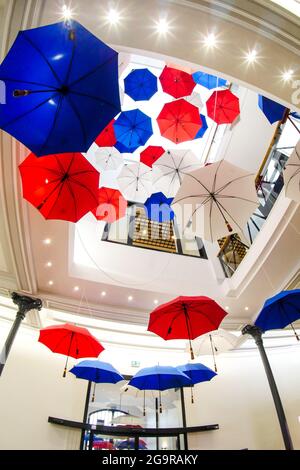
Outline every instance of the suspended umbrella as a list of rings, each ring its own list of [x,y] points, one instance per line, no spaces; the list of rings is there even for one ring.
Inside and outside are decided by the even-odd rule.
[[[84,360],[79,363],[69,371],[78,378],[84,379],[94,383],[94,388],[92,398],[93,403],[95,399],[95,393],[96,383],[110,383],[115,384],[125,379],[111,364],[102,361],[96,360]]]
[[[105,171],[114,171],[124,164],[124,161],[118,150],[113,147],[103,147],[98,149],[97,149],[95,153],[95,162],[98,167]]]
[[[203,105],[203,103],[201,99],[200,93],[194,91],[191,95],[185,97],[185,100],[189,103],[195,106],[200,109]]]
[[[227,80],[220,78],[216,76],[199,71],[198,71],[194,73],[193,72],[192,76],[196,84],[201,85],[206,88],[210,90],[216,88],[226,86]]]
[[[171,198],[167,198],[162,192],[158,192],[151,195],[145,202],[144,206],[146,210],[148,219],[155,221],[160,223],[170,221],[174,219],[174,213],[171,208],[170,205],[173,199]]]
[[[199,130],[201,129],[202,123],[199,113],[199,109],[195,106],[182,99],[181,99],[165,104],[162,109],[157,118],[157,122],[162,136],[170,140],[176,144],[194,139]]]
[[[203,355],[208,355],[212,354],[214,362],[215,373],[217,371],[216,358],[214,357],[218,354],[220,354],[236,348],[239,343],[240,345],[240,338],[222,329],[217,329],[219,330],[212,331],[196,339],[193,343],[194,352],[196,356]]]
[[[144,368],[138,371],[134,376],[129,382],[128,384],[141,390],[155,390],[159,391],[160,412],[162,412],[161,395],[161,391],[176,388],[181,388],[185,386],[190,386],[192,383],[189,377],[184,374],[174,367],[168,366],[161,366],[157,366]]]
[[[23,197],[35,207],[38,209],[45,219],[55,219],[76,222],[97,205],[99,199],[97,198],[100,174],[88,161],[82,154],[76,153],[70,153],[53,155],[40,158],[31,153],[19,166],[22,181],[23,193]]]
[[[122,143],[117,141],[114,145],[115,148],[121,153],[134,153],[140,146],[139,144],[135,146],[131,147],[128,147],[123,144]]]
[[[121,191],[123,195],[128,201],[144,203],[150,195],[152,191],[152,170],[147,166],[141,163],[136,163],[130,164],[124,166],[119,175],[117,179]]]
[[[261,95],[258,95],[258,105],[261,110],[271,124],[272,124],[283,119],[285,113],[287,108],[284,106],[268,98]]]
[[[115,121],[114,118],[101,132],[96,139],[95,142],[99,147],[110,147],[114,146],[117,141],[115,134],[113,125]]]
[[[208,126],[206,118],[203,114],[200,114],[200,117],[202,122],[202,126],[201,128],[196,135],[194,139],[202,138],[206,132],[208,128]]]
[[[145,145],[148,140],[153,134],[151,118],[138,109],[133,109],[135,110],[124,111],[120,114],[116,120],[113,125],[117,141],[130,149]]]
[[[66,377],[67,366],[69,357],[72,357],[76,359],[87,357],[98,357],[100,353],[105,349],[96,338],[85,328],[66,323],[61,325],[50,326],[40,330],[39,341],[50,349],[52,352],[62,354],[67,356],[63,377]]]
[[[91,211],[95,216],[97,220],[103,220],[109,223],[112,223],[122,218],[126,215],[127,206],[127,202],[122,195],[119,190],[114,189],[105,187],[98,188],[98,206]]]
[[[225,236],[238,232],[243,232],[250,217],[258,205],[258,200],[254,180],[254,175],[222,159],[221,161],[205,166],[184,176],[183,182],[173,201],[172,206],[175,214],[184,213],[185,218],[189,220],[193,227],[195,232],[203,239],[213,242]]]
[[[283,175],[284,179],[285,189],[285,195],[289,198],[297,202],[300,202],[300,140],[296,146],[294,150],[286,163]]]
[[[120,110],[118,75],[118,54],[75,21],[58,23],[20,32],[6,57],[0,67],[0,78],[6,85],[6,104],[0,105],[0,128],[11,134],[39,156],[57,153],[74,152],[86,152],[99,134]]]
[[[162,406],[166,409],[172,409],[176,406],[172,403],[176,397],[172,395],[171,390],[160,391],[154,390],[140,390],[133,386],[127,384],[120,388],[120,409],[121,407],[121,402],[124,397],[126,397],[126,409],[128,411],[132,409],[128,404],[129,397],[135,400],[134,403],[136,403],[140,398],[143,402],[143,416],[147,415],[146,414],[146,408],[156,408],[157,405],[156,400],[159,400],[160,404],[160,410],[162,410]]]
[[[118,442],[117,448],[120,450],[126,450],[124,449],[130,450],[134,450],[135,448],[135,440],[131,438],[130,439],[124,440],[119,443]],[[147,449],[147,445],[146,442],[141,439],[139,439],[139,449],[141,450],[145,450]]]
[[[194,403],[193,390],[193,386],[196,384],[203,382],[209,381],[217,375],[216,372],[212,371],[211,369],[200,363],[186,363],[188,364],[177,366],[176,368],[182,372],[190,378],[192,382],[191,393],[191,402]]]
[[[169,94],[175,98],[180,98],[191,94],[196,85],[191,75],[184,71],[169,67],[165,66],[159,78],[162,88],[164,92]]]
[[[151,72],[146,68],[140,69],[132,70],[127,76],[124,80],[125,88],[125,93],[129,96],[134,100],[139,101],[149,100],[158,90],[157,85],[157,77]]]
[[[300,318],[300,289],[291,290],[283,291],[272,297],[267,299],[254,324],[259,327],[263,332],[274,329],[281,329],[286,327],[287,325],[291,325],[297,340],[299,341],[299,337],[294,328],[293,323]]]
[[[162,146],[148,146],[146,149],[141,152],[140,157],[140,162],[152,168],[152,165],[162,156],[165,151]]]
[[[237,118],[240,113],[239,98],[235,95],[229,90],[221,90],[219,91],[214,91],[206,103],[207,113],[208,116],[219,125],[220,124],[230,124]]]
[[[218,328],[221,322],[227,313],[211,298],[203,296],[180,296],[171,301],[159,306],[151,312],[147,330],[156,334],[166,340],[177,339],[189,339],[191,359],[194,359],[194,355],[191,341],[199,336]]]
[[[184,150],[168,150],[157,160],[153,166],[153,183],[156,189],[161,191],[168,197],[173,197],[178,191],[183,181],[185,175],[190,172],[197,169],[200,165],[199,161],[191,150],[186,149]]]
[[[114,450],[115,448],[113,443],[109,441],[95,441],[97,442],[93,442],[93,449],[106,450]]]
[[[115,424],[134,425],[138,425],[142,423],[143,421],[141,417],[133,415],[128,413],[129,414],[123,414],[112,419],[112,423]]]

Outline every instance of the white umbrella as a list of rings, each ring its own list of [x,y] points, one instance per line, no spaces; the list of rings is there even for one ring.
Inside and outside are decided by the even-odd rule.
[[[123,158],[118,150],[113,147],[100,147],[96,150],[95,155],[95,162],[96,166],[101,168],[103,170],[116,170],[121,166],[125,163],[124,162]]]
[[[174,197],[181,185],[185,175],[190,172],[200,167],[200,163],[192,151],[187,149],[183,150],[167,150],[153,165],[153,182],[157,190],[163,192],[168,197]]]
[[[159,399],[160,413],[162,409],[162,405],[166,409],[174,408],[174,405],[172,403],[175,398],[176,400],[176,394],[171,390],[160,391],[158,390],[141,390],[134,387],[130,385],[124,385],[120,390],[122,399],[129,396],[135,398],[135,400],[141,399],[143,402],[144,416],[145,414],[145,408],[153,408],[155,405],[155,399]]]
[[[200,337],[193,341],[193,348],[195,355],[208,355],[213,354],[214,360],[215,370],[217,371],[215,359],[215,355],[223,353],[236,348],[241,342],[241,338],[234,335],[222,329],[219,329],[208,333]],[[190,351],[188,345],[186,351]]]
[[[201,99],[200,93],[198,93],[194,91],[190,95],[185,97],[185,100],[191,104],[199,108],[199,109],[202,108],[203,104],[202,100]]]
[[[285,169],[283,174],[284,178],[285,190],[285,195],[289,198],[297,202],[300,202],[300,140],[299,140],[294,150],[288,160],[285,166]]]
[[[141,417],[130,414],[125,414],[123,415],[122,415],[112,419],[112,423],[116,424],[133,425],[140,425],[143,421],[143,419]]]
[[[243,232],[248,220],[259,204],[255,186],[254,175],[224,160],[216,162],[203,167],[186,175],[180,188],[173,201],[172,206],[179,221],[185,220],[192,224],[193,231],[203,239],[213,242],[223,237],[239,232]]]
[[[147,166],[142,163],[135,163],[131,164],[126,164],[121,171],[118,177],[118,182],[120,190],[123,195],[128,201],[144,203],[149,196],[151,195],[152,191],[152,172],[151,168]]]

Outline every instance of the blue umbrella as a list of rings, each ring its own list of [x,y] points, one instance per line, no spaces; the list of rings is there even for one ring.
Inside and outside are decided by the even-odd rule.
[[[151,136],[153,134],[151,118],[138,109],[131,110],[122,112],[113,124],[117,141],[121,143],[130,149],[135,147],[136,148],[145,144]]]
[[[177,368],[169,366],[156,366],[144,368],[137,372],[134,377],[130,380],[128,384],[137,388],[141,390],[157,390],[161,391],[174,388],[179,388],[192,385],[192,382],[190,378],[182,372],[177,369]]]
[[[204,86],[205,88],[212,89],[219,87],[225,86],[227,82],[227,80],[220,78],[216,76],[199,71],[198,71],[194,73],[193,72],[192,76],[196,84],[198,84]]]
[[[291,324],[298,341],[299,338],[293,327],[292,323],[300,318],[300,289],[296,289],[292,290],[283,291],[267,300],[264,305],[255,322],[255,325],[259,327],[264,332],[273,329],[280,329],[285,327],[290,324]]]
[[[120,142],[116,142],[114,145],[115,148],[121,153],[133,153],[141,146],[139,145],[135,147],[129,148],[125,146],[125,145]]]
[[[119,450],[126,449],[134,450],[135,448],[135,443],[134,439],[126,439],[128,440],[121,441],[117,446],[117,447]],[[145,450],[147,449],[147,445],[146,444],[143,440],[139,440],[139,449],[141,450]]]
[[[203,137],[208,128],[208,126],[206,118],[203,114],[200,114],[201,119],[202,123],[202,126],[194,138],[194,140]]]
[[[95,383],[94,388],[93,394],[92,401],[94,401],[95,395],[95,387],[96,383],[110,383],[115,384],[125,379],[111,364],[102,361],[96,360],[83,360],[71,369],[70,372],[78,378],[84,379]]]
[[[200,363],[188,363],[184,365],[177,366],[178,371],[179,370],[189,377],[194,385],[198,383],[209,381],[214,377],[217,375],[214,371],[204,365]],[[191,387],[191,399],[192,403],[194,403],[193,392]]]
[[[283,117],[286,110],[286,107],[268,98],[261,95],[258,95],[258,103],[259,107],[263,112],[266,117],[270,123],[271,125],[275,122],[280,121]]]
[[[120,110],[118,75],[118,54],[77,22],[73,21],[69,23],[64,22],[20,32],[6,57],[0,67],[0,79],[6,84],[6,104],[0,105],[0,127],[23,143],[38,156],[71,152],[86,152],[99,134]]]
[[[300,118],[300,113],[296,112],[291,112],[290,115],[291,116],[295,119],[299,120]]]
[[[158,89],[157,84],[157,77],[151,72],[147,68],[132,70],[127,76],[124,80],[125,88],[125,93],[130,96],[133,100],[137,101],[141,101],[148,100],[156,93]]]
[[[151,195],[145,202],[144,206],[147,212],[148,219],[155,221],[160,223],[173,220],[174,218],[174,213],[170,206],[174,198],[167,198],[162,192],[158,192]]]

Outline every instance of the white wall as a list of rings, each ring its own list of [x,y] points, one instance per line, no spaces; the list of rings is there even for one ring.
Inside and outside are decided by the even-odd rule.
[[[37,342],[38,332],[22,325],[0,380],[0,449],[79,449],[80,431],[75,431],[48,423],[48,416],[82,421],[87,384],[69,374],[62,379],[65,357],[51,353],[46,347]],[[197,385],[194,390],[195,400],[194,406],[190,404],[190,391],[186,390],[187,422],[189,426],[219,423],[219,430],[189,436],[190,449],[283,449],[278,422],[270,393],[259,355],[253,351],[240,351],[217,357],[219,375],[210,382]],[[300,344],[293,347],[272,349],[269,355],[286,413],[295,448],[300,449],[300,424],[298,420],[300,413]],[[116,348],[111,350],[111,362],[124,373],[136,372],[129,364],[130,359],[137,359],[141,361],[141,367],[156,363],[160,353],[154,350],[152,354],[142,348],[128,350],[128,356],[125,347],[117,354]],[[0,319],[0,346],[4,343],[10,323]],[[178,353],[169,351],[170,364],[181,362]],[[200,361],[211,367],[213,362],[210,357],[202,357]],[[102,359],[108,361],[110,356],[109,344]],[[160,363],[167,364],[167,358],[165,352]],[[70,359],[70,366],[74,365],[74,360]],[[182,363],[187,357],[182,355]]]

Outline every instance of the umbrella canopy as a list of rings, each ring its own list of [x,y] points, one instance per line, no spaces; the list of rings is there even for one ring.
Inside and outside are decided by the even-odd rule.
[[[214,91],[210,97],[206,102],[207,114],[210,118],[218,124],[230,124],[237,118],[240,113],[239,98],[233,94],[230,90],[221,90],[219,91]]]
[[[300,140],[296,146],[294,150],[286,163],[283,175],[284,179],[285,189],[285,195],[289,198],[297,202],[300,202]]]
[[[114,118],[101,132],[96,139],[95,142],[99,147],[110,147],[114,146],[117,141],[115,134],[113,125],[115,121]]]
[[[165,391],[155,390],[140,390],[134,386],[127,384],[121,388],[121,397],[126,397],[126,404],[130,396],[136,400],[142,399],[143,403],[143,415],[146,416],[146,408],[155,408],[159,404],[160,413],[162,410],[162,406],[166,409],[174,409],[175,405],[174,406],[173,402],[176,398],[170,389]],[[159,399],[157,404],[156,399]],[[125,407],[128,409],[128,406]]]
[[[196,135],[194,139],[202,138],[206,132],[208,128],[208,126],[206,118],[203,114],[200,114],[200,117],[202,122],[202,126]]]
[[[214,88],[226,86],[227,80],[220,78],[216,76],[199,71],[193,73],[192,76],[196,84],[202,85],[204,87],[208,89],[214,89]]]
[[[199,109],[195,106],[182,99],[181,99],[165,104],[162,109],[157,118],[157,122],[162,136],[177,144],[186,141],[193,140],[200,129],[202,125],[201,119],[199,113]]]
[[[146,201],[144,206],[147,212],[147,218],[160,223],[169,221],[174,219],[174,213],[171,208],[170,205],[173,199],[171,198],[167,198],[163,193],[159,192],[151,195]]]
[[[194,91],[191,95],[185,97],[185,99],[186,101],[200,109],[203,105],[203,103],[201,99],[200,93]]]
[[[186,219],[192,223],[193,229],[201,238],[212,242],[236,232],[243,232],[250,217],[258,205],[258,200],[254,180],[254,176],[248,172],[225,161],[221,161],[205,166],[186,175],[180,188],[173,201],[172,206],[176,215],[183,214]]]
[[[98,188],[98,206],[92,210],[92,214],[93,213],[97,220],[103,220],[109,223],[113,223],[126,215],[127,202],[122,195],[119,190],[114,189],[105,187]]]
[[[131,147],[130,148],[126,146],[120,142],[117,141],[114,145],[115,148],[121,153],[134,153],[140,146],[139,144],[135,146]]]
[[[291,290],[283,291],[272,297],[267,299],[254,324],[259,327],[264,332],[273,329],[282,329],[288,325],[292,325],[292,323],[300,318],[300,289]],[[294,330],[297,339],[300,339]]]
[[[69,371],[76,376],[76,377],[97,383],[110,383],[115,384],[125,379],[110,363],[97,360],[85,360],[80,362]]]
[[[35,207],[39,210],[42,215],[47,219],[56,219],[76,222],[97,205],[97,197],[100,173],[91,165],[83,155],[78,153],[60,154],[37,158],[32,152],[19,166],[22,181],[23,193],[23,197]]]
[[[108,441],[97,441],[95,442],[94,440],[93,445],[93,449],[98,449],[113,450],[115,449],[114,444]],[[95,440],[95,438],[93,439]]]
[[[287,108],[284,106],[268,98],[261,95],[258,95],[258,103],[259,107],[270,123],[271,124],[281,120],[284,116],[285,112]]]
[[[206,366],[200,363],[189,363],[175,367],[182,372],[190,378],[193,384],[209,381],[218,374],[215,373],[215,372]]]
[[[175,98],[180,98],[191,94],[196,85],[191,75],[184,71],[169,67],[165,66],[159,78],[162,88],[164,92],[169,94]]]
[[[95,162],[99,167],[105,171],[113,171],[118,169],[118,168],[124,164],[124,161],[120,153],[116,148],[112,147],[104,147],[97,149],[95,153]]]
[[[5,83],[7,100],[0,108],[0,128],[11,134],[39,156],[56,153],[75,152],[86,152],[99,134],[120,110],[118,75],[118,54],[75,21],[58,23],[20,32],[6,57],[0,67],[0,79]]]
[[[98,357],[99,355],[104,349],[98,340],[85,328],[66,323],[66,324],[51,326],[41,329],[38,341],[42,343],[49,348],[52,352],[62,354],[67,356],[67,359],[63,376],[65,377],[69,357],[77,358],[92,357]]]
[[[153,134],[151,118],[138,109],[131,110],[122,112],[113,124],[116,137],[118,142],[122,144],[130,149],[145,145],[148,140]]]
[[[143,421],[143,419],[141,417],[130,414],[123,414],[112,419],[112,423],[116,424],[135,425],[141,424]]]
[[[192,350],[191,341],[201,335],[213,330],[216,330],[227,313],[211,298],[202,296],[180,296],[171,301],[161,305],[151,312],[147,331],[151,331],[166,340],[177,339],[188,339],[190,343],[191,358],[194,359],[193,348]]]
[[[192,385],[192,380],[183,373],[174,367],[168,366],[156,366],[144,368],[137,372],[134,376],[129,382],[129,384],[141,390],[157,390],[161,391],[174,388],[179,388]]]
[[[120,450],[128,449],[133,450],[135,449],[135,440],[131,438],[131,439],[124,440],[117,444],[117,448]],[[145,450],[147,449],[147,445],[146,442],[141,439],[139,439],[139,449],[141,450]]]
[[[148,100],[156,93],[158,89],[157,84],[157,77],[151,72],[146,68],[140,69],[132,70],[127,76],[124,80],[125,88],[125,93],[129,96],[136,101],[141,101]]]
[[[128,201],[144,203],[150,195],[152,191],[152,169],[142,163],[135,163],[133,164],[129,164],[124,166],[119,175],[117,179],[119,184],[120,189],[123,195]]]
[[[148,146],[146,149],[141,152],[140,157],[140,162],[152,168],[152,165],[162,156],[165,151],[161,146]]]
[[[187,150],[168,150],[157,160],[153,166],[153,183],[156,189],[161,191],[168,197],[173,197],[178,191],[183,181],[184,176],[188,173],[199,168],[200,164],[193,151]]]

